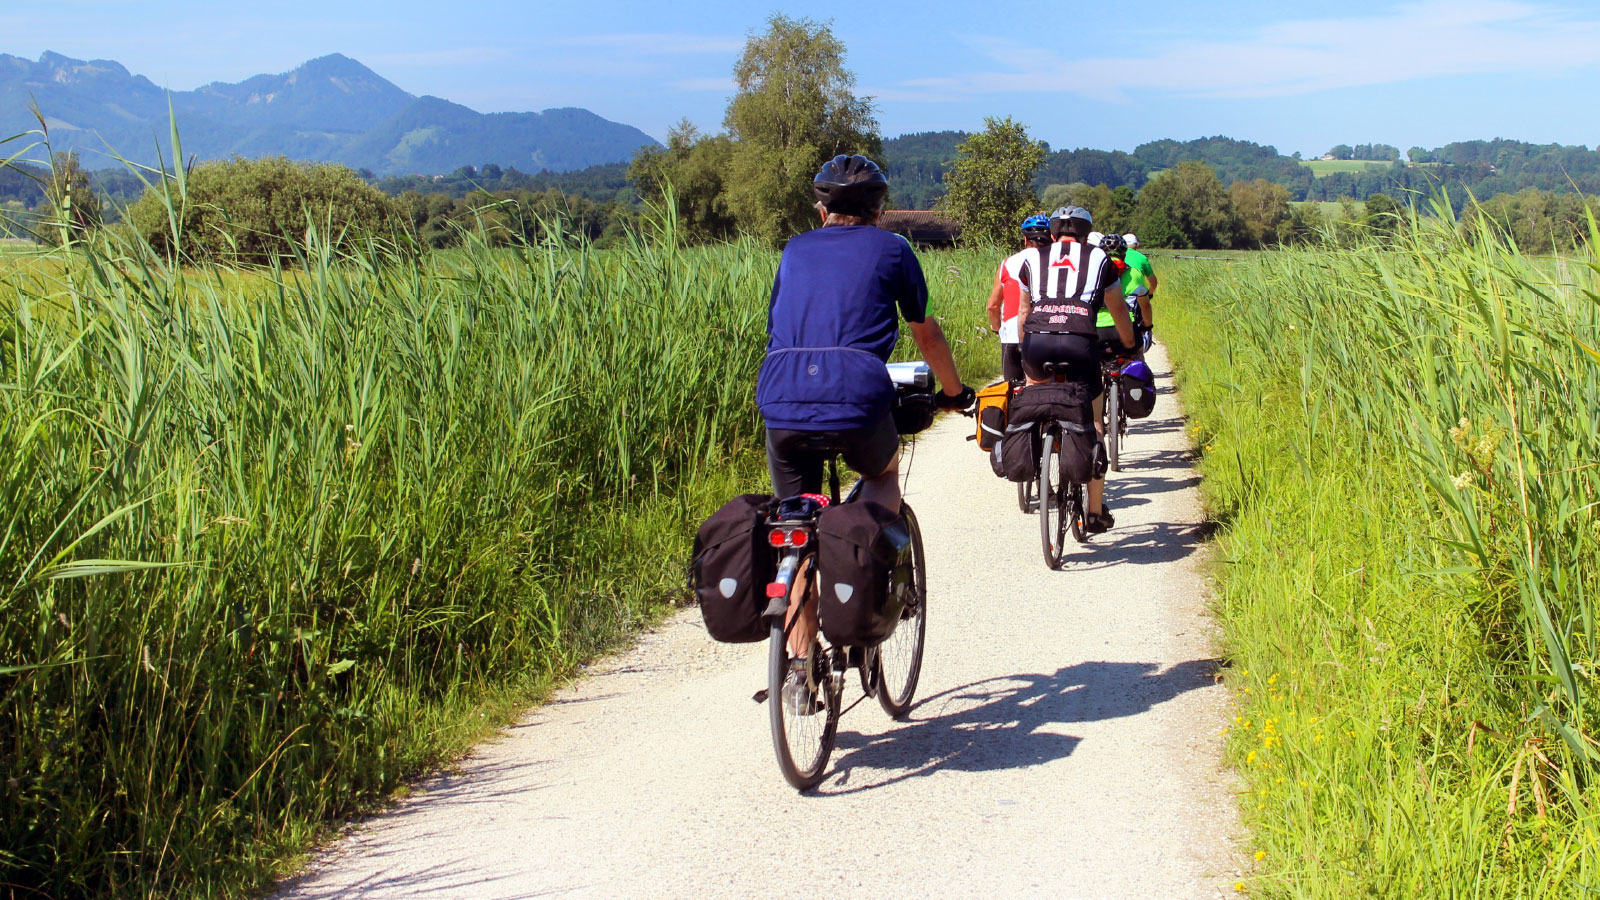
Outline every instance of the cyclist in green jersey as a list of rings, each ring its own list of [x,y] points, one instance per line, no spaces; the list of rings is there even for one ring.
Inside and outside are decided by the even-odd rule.
[[[1097,315],[1096,324],[1106,354],[1125,352],[1129,355],[1140,358],[1146,345],[1140,336],[1145,327],[1141,323],[1145,306],[1136,299],[1146,292],[1142,273],[1134,270],[1123,259],[1126,247],[1120,234],[1112,233],[1101,235],[1096,243],[1112,260],[1118,270],[1123,299],[1134,327],[1136,339],[1131,351],[1124,350],[1108,309],[1102,308]]]
[[[1127,248],[1124,262],[1132,269],[1137,269],[1141,275],[1145,290],[1138,295],[1139,317],[1144,333],[1141,345],[1147,350],[1151,343],[1150,333],[1153,329],[1153,296],[1158,286],[1158,280],[1153,265],[1147,256],[1138,250],[1139,241],[1135,233],[1127,233],[1122,236]]]

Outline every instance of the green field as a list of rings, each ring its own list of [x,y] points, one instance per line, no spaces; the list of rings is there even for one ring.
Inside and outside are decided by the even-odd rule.
[[[1222,263],[1173,260],[1162,269],[1163,336],[1174,353],[1209,515],[1218,523],[1215,609],[1221,621],[1238,714],[1227,733],[1231,758],[1247,782],[1240,799],[1258,863],[1243,887],[1251,896],[1279,898],[1413,897],[1560,898],[1588,895],[1600,881],[1600,703],[1591,674],[1600,662],[1600,440],[1593,413],[1600,396],[1600,277],[1592,249],[1578,265],[1522,257],[1481,229],[1464,234],[1440,217],[1417,219],[1416,232],[1358,252],[1278,251]]]
[[[73,255],[0,265],[0,422],[0,580],[0,883],[17,896],[244,896],[273,876],[328,823],[382,800],[420,771],[448,759],[612,641],[680,601],[691,530],[723,498],[765,484],[753,391],[777,253],[748,243],[684,250],[671,238],[605,251],[556,244],[516,251],[469,246],[412,259],[371,250],[346,256],[316,245],[291,270],[170,269],[138,248],[104,243]],[[994,255],[951,251],[923,255],[934,304],[970,380],[996,369],[996,340],[981,323]]]
[[[1353,160],[1301,160],[1301,165],[1310,168],[1316,178],[1335,173],[1360,173],[1370,169],[1385,170],[1391,167],[1392,163],[1385,161]]]
[[[1331,220],[1339,220],[1345,218],[1344,204],[1338,201],[1291,201],[1292,205],[1314,207],[1327,218]],[[1364,215],[1365,205],[1364,201],[1351,201],[1356,219]]]

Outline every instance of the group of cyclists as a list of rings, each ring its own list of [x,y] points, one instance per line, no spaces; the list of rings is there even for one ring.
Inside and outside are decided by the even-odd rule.
[[[1082,207],[1064,206],[1047,215],[1033,214],[1021,223],[1021,248],[1000,263],[987,306],[990,327],[1000,335],[1002,376],[1016,388],[1056,380],[1078,381],[1090,389],[1097,423],[1103,418],[1104,395],[1099,388],[1102,358],[1124,356],[1142,358],[1154,334],[1152,296],[1158,281],[1148,257],[1138,251],[1137,235],[1094,232],[1092,214]],[[1085,528],[1099,534],[1112,528],[1115,520],[1104,504],[1104,477],[1090,481]]]
[[[928,290],[920,264],[906,239],[876,227],[889,187],[883,171],[866,156],[840,155],[826,162],[812,181],[821,228],[792,237],[782,255],[771,294],[767,351],[758,379],[757,402],[766,424],[766,449],[776,498],[821,494],[826,461],[835,452],[862,477],[860,498],[899,510],[899,437],[892,414],[896,390],[885,366],[897,342],[899,317],[909,323],[911,335],[941,387],[935,401],[941,409],[966,410],[974,405],[975,390],[963,383],[939,323],[927,314]],[[1133,354],[1149,341],[1156,276],[1132,235],[1099,235],[1088,210],[1072,205],[1026,219],[1021,226],[1023,248],[1001,263],[989,304],[990,325],[1000,333],[1004,376],[1019,388],[1053,379],[1083,382],[1090,396],[1101,394],[1101,359],[1109,345],[1114,353]],[[805,684],[806,653],[818,631],[816,605],[803,602],[803,572],[789,597],[795,688]],[[1085,526],[1096,533],[1111,528],[1114,520],[1104,504],[1103,479],[1090,484]]]
[[[808,449],[822,433],[844,449],[841,458],[863,478],[862,496],[894,510],[899,504],[899,443],[892,416],[894,387],[884,366],[894,348],[901,316],[942,388],[937,399],[940,408],[962,410],[972,407],[976,392],[961,381],[950,347],[937,322],[927,315],[928,288],[913,250],[902,237],[876,227],[889,187],[882,169],[866,157],[840,155],[826,162],[812,181],[821,228],[791,238],[783,253],[771,295],[767,354],[759,375],[756,400],[766,423],[766,448],[776,497],[820,492],[825,458]],[[1148,258],[1137,250],[1137,236],[1095,233],[1090,211],[1069,205],[1021,222],[1022,248],[1001,263],[988,303],[990,325],[1000,335],[1003,376],[1020,387],[1053,379],[1081,381],[1093,396],[1100,393],[1101,361],[1105,353],[1142,354],[1154,326],[1151,299],[1158,282]],[[1115,523],[1103,499],[1103,479],[1090,484],[1087,527],[1101,533]]]

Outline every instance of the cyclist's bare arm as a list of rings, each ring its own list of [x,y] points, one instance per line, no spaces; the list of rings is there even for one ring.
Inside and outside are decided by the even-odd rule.
[[[1152,270],[1146,276],[1146,280],[1149,292],[1152,293],[1158,288],[1158,279]]]
[[[1126,347],[1132,347],[1135,342],[1134,333],[1127,306],[1124,301],[1122,289],[1119,284],[1113,284],[1107,288],[1104,297],[1104,306],[1110,313],[1122,344]]]
[[[1003,290],[997,274],[996,282],[987,301],[987,313],[991,331],[1000,331],[1003,299]]]
[[[932,369],[945,395],[954,397],[962,393],[963,385],[946,338],[937,321],[930,315],[921,322],[909,322],[912,336],[924,360]]]
[[[1147,293],[1141,295],[1137,298],[1144,326],[1148,328],[1153,328],[1153,305],[1151,301],[1150,295]]]

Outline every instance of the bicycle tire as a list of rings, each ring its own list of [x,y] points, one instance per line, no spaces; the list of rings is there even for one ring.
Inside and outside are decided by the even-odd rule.
[[[902,512],[907,522],[912,544],[913,575],[911,587],[912,594],[902,612],[900,621],[893,634],[875,649],[874,656],[876,695],[882,709],[894,719],[900,719],[910,710],[920,675],[925,644],[926,624],[926,559],[919,525],[909,504],[902,503]]]
[[[1035,509],[1033,493],[1037,487],[1036,478],[1017,483],[1018,508],[1025,514],[1033,513]]]
[[[1087,535],[1085,519],[1086,513],[1084,486],[1079,483],[1074,483],[1069,492],[1069,505],[1068,514],[1071,532],[1075,541],[1081,544],[1087,541]]]
[[[1116,378],[1110,378],[1107,382],[1103,429],[1110,472],[1120,472],[1120,446],[1121,442],[1120,425],[1120,387]]]
[[[769,654],[768,703],[773,742],[780,769],[786,781],[797,790],[806,790],[821,782],[834,746],[839,714],[839,699],[825,681],[819,687],[817,697],[824,705],[824,709],[807,716],[792,714],[783,701],[783,687],[789,668],[790,657],[782,617],[774,617],[769,637]],[[820,643],[813,640],[810,659],[821,659]],[[802,750],[803,759],[796,760],[796,749]]]
[[[1056,461],[1057,427],[1053,423],[1043,430],[1043,436],[1038,482],[1040,534],[1045,562],[1051,570],[1058,569],[1061,563],[1066,528],[1065,513],[1067,491],[1063,489]]]

